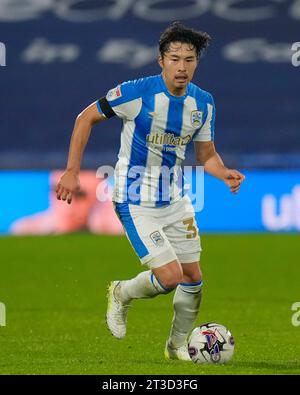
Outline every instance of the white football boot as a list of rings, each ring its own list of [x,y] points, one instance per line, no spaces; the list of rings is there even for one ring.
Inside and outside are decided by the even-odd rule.
[[[106,321],[109,329],[113,336],[119,339],[125,338],[126,333],[126,327],[127,315],[129,304],[125,304],[119,299],[117,295],[116,288],[120,286],[120,281],[113,281],[109,284],[107,296],[108,300],[108,305],[106,317]]]
[[[187,343],[177,348],[173,348],[170,344],[168,340],[166,343],[165,350],[165,358],[168,359],[175,359],[185,361],[192,361],[189,355]]]

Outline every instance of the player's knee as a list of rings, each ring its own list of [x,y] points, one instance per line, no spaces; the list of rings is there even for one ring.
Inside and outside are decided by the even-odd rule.
[[[178,283],[177,282],[169,281],[171,282],[166,282],[165,286],[167,290],[173,290],[177,287]]]
[[[179,271],[169,271],[167,272],[160,278],[159,279],[163,285],[166,289],[174,289],[176,288],[178,284],[180,284],[183,280],[182,272],[178,270]]]
[[[165,288],[171,290],[177,287],[177,285],[183,281],[183,271],[181,266],[177,261],[173,261],[171,262],[153,270],[153,272],[156,277],[163,286]]]
[[[193,270],[185,271],[184,266],[183,264],[183,282],[188,283],[197,283],[203,280],[203,275],[200,266],[195,266]]]
[[[199,267],[199,272],[192,273],[190,279],[192,283],[196,283],[202,281],[203,277],[202,273],[200,268]]]
[[[180,279],[175,278],[171,278],[166,280],[165,281],[164,286],[168,289],[175,289],[177,286],[181,281]]]

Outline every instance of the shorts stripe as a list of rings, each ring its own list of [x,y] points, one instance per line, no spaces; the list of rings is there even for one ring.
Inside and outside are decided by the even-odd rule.
[[[129,208],[127,203],[116,203],[115,206],[116,212],[125,229],[129,239],[131,243],[139,258],[142,258],[150,253],[141,239],[138,233],[133,220],[131,216]]]

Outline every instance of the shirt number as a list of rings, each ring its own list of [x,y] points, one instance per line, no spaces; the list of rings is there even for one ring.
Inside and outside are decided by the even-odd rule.
[[[187,231],[193,232],[188,234],[185,237],[189,239],[194,238],[197,236],[197,230],[194,223],[194,217],[184,220],[183,223],[185,225],[187,225]]]

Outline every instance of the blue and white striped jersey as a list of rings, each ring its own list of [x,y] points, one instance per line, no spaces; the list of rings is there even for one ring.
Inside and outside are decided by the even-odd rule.
[[[180,163],[185,159],[185,152],[188,144],[192,141],[211,141],[214,137],[215,106],[211,95],[194,84],[189,82],[185,95],[178,97],[170,94],[161,75],[156,75],[122,83],[107,93],[105,102],[100,99],[97,103],[99,111],[106,116],[116,115],[124,120],[121,135],[121,143],[115,173],[115,183],[113,195],[113,200],[118,203],[127,203],[136,204],[148,207],[154,207],[172,203],[180,199],[185,192]]]

